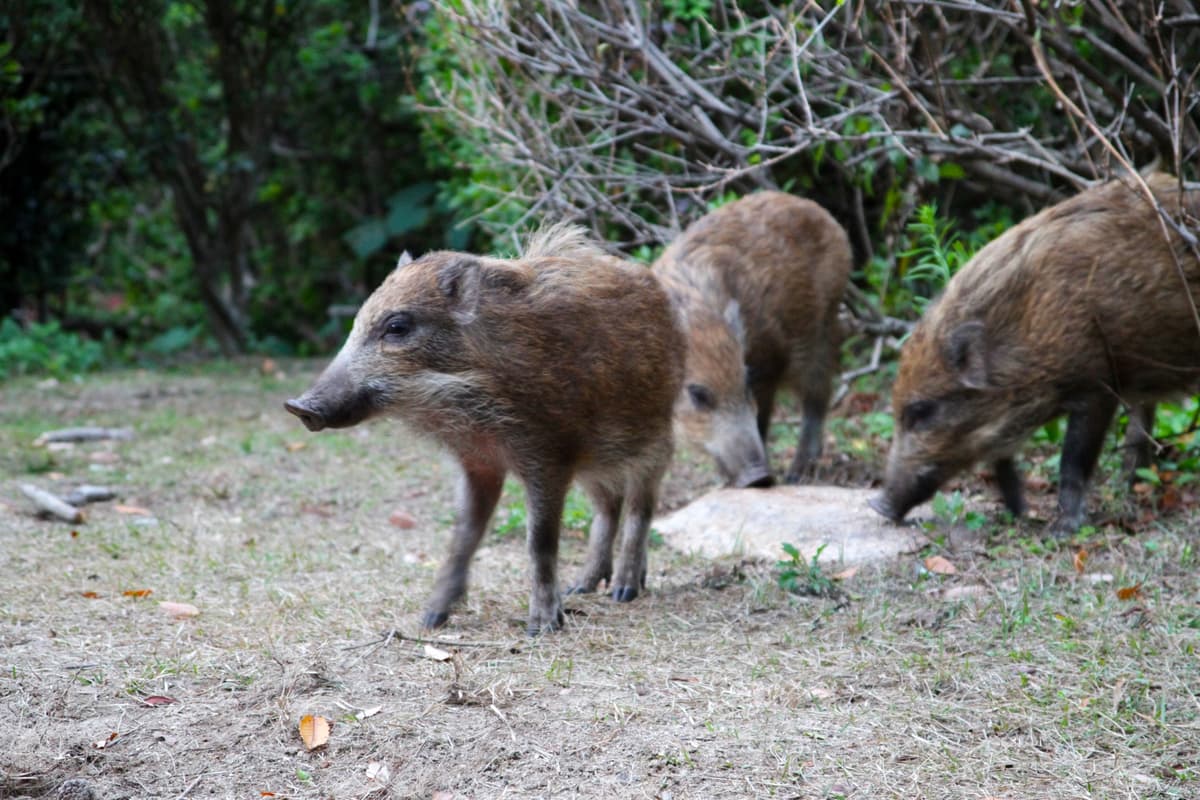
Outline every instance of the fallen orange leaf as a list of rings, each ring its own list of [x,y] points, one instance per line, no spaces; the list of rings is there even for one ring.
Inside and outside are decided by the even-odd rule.
[[[299,725],[299,732],[307,750],[313,750],[326,744],[330,736],[331,724],[329,720],[322,716],[314,715],[306,715],[301,718]]]
[[[177,619],[194,617],[200,613],[198,608],[192,604],[167,601],[160,601],[159,605],[162,610],[172,617]]]
[[[97,592],[88,590],[81,593],[82,597],[89,599],[95,599],[99,598],[99,594]]]
[[[116,732],[111,732],[106,738],[98,740],[92,743],[92,746],[97,749],[104,749],[117,739],[119,734]]]
[[[168,705],[180,702],[174,698],[166,696],[150,696],[142,699],[142,701],[145,705],[154,707]]]
[[[953,575],[957,573],[956,567],[947,559],[941,556],[931,556],[924,560],[925,569],[933,573],[943,575]]]
[[[831,576],[833,580],[847,580],[855,576],[859,567],[849,567],[836,573]]]
[[[1142,594],[1141,590],[1142,584],[1138,583],[1131,586],[1117,589],[1117,596],[1119,600],[1126,601],[1134,600],[1140,598]]]
[[[392,525],[402,529],[413,529],[417,524],[417,520],[411,515],[404,511],[397,509],[392,512],[389,516],[389,521]]]
[[[1078,574],[1083,574],[1085,567],[1088,557],[1088,552],[1082,548],[1075,553],[1073,560],[1074,568]]]
[[[152,594],[153,590],[151,589],[137,589],[135,590],[127,590],[123,592],[123,596],[130,597],[141,598]]]
[[[288,442],[285,446],[289,452],[296,452],[303,449],[307,447],[307,442],[301,441]]]
[[[112,507],[119,513],[130,515],[150,516],[152,514],[149,510],[139,506],[117,504]]]

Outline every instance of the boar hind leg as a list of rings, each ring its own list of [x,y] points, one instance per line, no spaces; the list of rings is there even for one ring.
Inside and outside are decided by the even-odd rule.
[[[1152,434],[1156,408],[1156,404],[1151,402],[1134,406],[1129,409],[1128,419],[1123,446],[1124,450],[1123,467],[1127,477],[1132,482],[1137,480],[1136,470],[1150,467],[1152,460],[1152,449],[1154,444]]]
[[[620,520],[623,497],[600,487],[588,488],[595,515],[589,533],[587,558],[583,570],[575,581],[568,589],[568,593],[589,593],[595,591],[601,582],[611,583],[613,568],[613,547],[617,529]]]
[[[826,377],[804,387],[802,405],[803,415],[796,454],[785,476],[786,483],[793,484],[812,479],[823,448],[823,427],[831,393],[831,387]]]
[[[1106,433],[1116,408],[1116,400],[1108,393],[1098,393],[1083,399],[1083,404],[1070,412],[1060,462],[1060,479],[1058,505],[1058,515],[1049,528],[1051,534],[1057,537],[1074,535],[1084,518],[1086,488],[1103,446]]]
[[[527,533],[527,545],[532,564],[532,584],[527,632],[531,636],[559,629],[563,626],[564,616],[557,586],[557,560],[561,522],[570,476],[565,470],[561,473],[540,474],[526,478],[528,528]]]
[[[467,585],[470,560],[476,550],[499,499],[503,486],[505,470],[492,464],[463,465],[457,488],[458,515],[452,536],[449,553],[439,572],[433,592],[422,618],[423,627],[431,629],[441,626],[447,621],[451,606],[463,596]]]
[[[1025,503],[1023,497],[1023,483],[1022,478],[1012,458],[1001,458],[994,463],[993,468],[1004,505],[1014,517],[1019,517],[1025,512]]]
[[[665,460],[654,465],[649,474],[639,471],[630,477],[627,482],[622,535],[611,592],[612,598],[618,602],[627,602],[635,599],[646,586],[648,554],[648,536],[657,498],[657,491],[669,460],[669,452]]]

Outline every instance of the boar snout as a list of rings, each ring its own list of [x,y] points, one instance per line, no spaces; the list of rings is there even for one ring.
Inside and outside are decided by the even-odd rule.
[[[316,383],[299,398],[286,401],[284,405],[286,410],[299,418],[309,430],[314,432],[329,428],[343,428],[355,425],[365,420],[375,412],[376,406],[371,393],[360,381],[355,381],[336,360],[318,379]]]
[[[734,485],[738,488],[768,488],[774,485],[774,479],[765,464],[756,464],[743,469],[735,480]]]
[[[914,473],[902,473],[894,468],[890,468],[882,491],[868,500],[868,505],[874,510],[893,522],[900,522],[912,508],[930,499],[953,472],[935,465],[920,468]]]
[[[314,432],[319,431],[326,427],[325,419],[322,413],[312,406],[310,401],[305,398],[290,399],[285,402],[284,406],[287,411],[299,418],[308,430]]]

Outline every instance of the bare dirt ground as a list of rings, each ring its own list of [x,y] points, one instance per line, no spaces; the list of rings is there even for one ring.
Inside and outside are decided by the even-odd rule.
[[[124,371],[51,386],[24,379],[0,388],[0,798],[620,798],[1196,798],[1200,796],[1200,590],[1195,514],[1185,510],[1143,522],[1134,536],[1111,524],[1068,544],[1043,541],[1038,521],[1005,525],[986,486],[967,483],[967,507],[987,518],[980,530],[966,531],[961,513],[938,520],[925,551],[859,571],[824,598],[785,593],[773,562],[707,561],[659,546],[651,550],[650,593],[625,606],[597,597],[570,597],[567,630],[530,641],[524,636],[526,565],[517,492],[502,500],[499,534],[489,535],[476,559],[470,600],[438,637],[448,661],[410,639],[444,546],[450,521],[451,469],[429,446],[388,421],[341,433],[308,434],[279,407],[317,371],[312,363],[287,365],[288,376],[264,375],[250,363],[171,375]],[[119,500],[90,506],[83,525],[36,519],[17,488],[23,481],[56,491],[88,482],[116,487]],[[30,444],[43,430],[81,424],[133,426],[136,439],[49,450]],[[675,507],[715,483],[702,458],[684,452],[670,478],[664,504]],[[828,474],[843,478],[871,472],[837,454],[838,447],[878,451],[845,421],[831,426]],[[334,721],[328,745],[309,752],[297,732],[300,718],[310,713]],[[584,535],[574,531],[563,541],[562,570],[566,576],[583,561]],[[159,602],[192,603],[198,615],[173,619]],[[953,576],[928,570],[923,559],[939,554],[955,566]],[[1111,480],[1092,500],[1095,507],[1124,492]],[[409,529],[388,521],[396,510],[413,517]],[[1054,495],[1033,497],[1043,517]]]

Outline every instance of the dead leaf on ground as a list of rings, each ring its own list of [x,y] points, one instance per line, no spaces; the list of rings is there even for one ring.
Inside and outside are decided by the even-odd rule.
[[[116,504],[112,507],[119,513],[129,515],[150,516],[153,514],[148,509],[138,506],[130,505]]]
[[[285,446],[289,452],[297,452],[307,447],[307,442],[301,441],[293,441],[287,443]]]
[[[96,749],[104,749],[116,741],[119,735],[118,733],[114,731],[107,736],[109,737],[92,742],[92,747]]]
[[[97,599],[101,596],[97,592],[89,590],[87,591],[81,592],[81,596],[88,599]]]
[[[442,649],[429,644],[425,644],[423,652],[425,657],[438,661],[449,661],[453,656],[451,652]]]
[[[942,556],[930,556],[924,560],[924,565],[927,570],[935,574],[946,575],[953,575],[957,573],[957,569],[949,560]]]
[[[944,600],[951,601],[961,600],[970,597],[980,597],[989,595],[989,590],[984,584],[970,584],[961,586],[949,586],[936,594]]]
[[[1086,549],[1080,548],[1075,554],[1073,560],[1074,568],[1077,573],[1081,574],[1084,572],[1088,555]]]
[[[178,703],[177,699],[167,696],[150,696],[142,699],[142,703],[148,706],[155,707],[168,705]]]
[[[125,590],[122,595],[128,597],[141,598],[146,597],[153,593],[153,589],[141,589]]]
[[[317,715],[304,715],[299,722],[299,733],[306,747],[310,751],[325,745],[330,737],[331,723],[327,718]]]
[[[1131,586],[1118,588],[1116,593],[1119,600],[1124,601],[1130,601],[1138,599],[1142,597],[1142,585],[1140,582]]]
[[[858,570],[858,567],[849,567],[832,575],[833,580],[845,581],[855,576]]]
[[[397,509],[390,514],[389,521],[392,525],[402,529],[413,529],[417,524],[417,520],[410,514],[404,511]]]
[[[366,777],[369,782],[381,785],[386,785],[390,779],[390,771],[386,764],[379,762],[370,762],[366,769]]]
[[[192,604],[169,601],[160,601],[159,606],[166,613],[173,618],[180,619],[189,618],[197,616],[200,612],[198,608]]]

